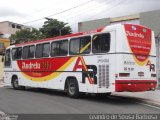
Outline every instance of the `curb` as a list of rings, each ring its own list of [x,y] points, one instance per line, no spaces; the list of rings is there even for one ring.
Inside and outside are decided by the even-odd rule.
[[[0,115],[5,115],[5,113],[1,111],[0,110]]]
[[[0,118],[4,118],[2,117],[5,116],[5,113],[1,111],[0,112]]]
[[[160,108],[160,102],[155,101],[146,99],[147,100],[142,100],[143,102],[148,104],[151,105],[155,106]]]
[[[127,95],[118,95],[118,94],[112,94],[116,96],[119,96],[119,97],[128,97],[128,98],[134,98],[134,99],[138,99],[141,100],[139,103],[145,103],[150,105],[152,105],[157,107],[160,107],[160,102],[159,101],[154,101],[154,100],[146,99],[146,98],[139,98],[139,97],[132,96],[132,97]],[[136,101],[135,102],[136,102]],[[138,102],[137,103],[138,103]]]
[[[0,87],[4,87],[5,85],[3,81],[0,81]],[[1,114],[1,110],[0,112]]]
[[[6,115],[8,114],[3,113],[5,112],[0,111],[0,120],[10,120],[12,119],[8,116]]]

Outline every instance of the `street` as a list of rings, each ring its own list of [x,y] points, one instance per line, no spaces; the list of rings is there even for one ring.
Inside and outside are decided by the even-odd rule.
[[[116,96],[112,95],[108,97],[104,98],[99,98],[92,95],[93,96],[87,96],[83,98],[77,99],[68,98],[64,92],[49,90],[28,89],[26,90],[14,90],[13,88],[9,87],[1,87],[0,90],[0,111],[2,111],[9,114],[58,114],[81,114],[86,113],[84,114],[91,113],[118,113],[116,114],[123,113],[121,114],[130,113],[160,113],[160,108],[151,106],[148,106],[144,104],[141,104],[141,100],[133,98]]]

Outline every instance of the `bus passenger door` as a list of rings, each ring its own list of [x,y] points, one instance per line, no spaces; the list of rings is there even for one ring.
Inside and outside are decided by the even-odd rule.
[[[4,64],[4,81],[5,83],[10,85],[11,84],[11,80],[12,68],[11,55],[11,50],[10,49],[6,49],[5,57]]]

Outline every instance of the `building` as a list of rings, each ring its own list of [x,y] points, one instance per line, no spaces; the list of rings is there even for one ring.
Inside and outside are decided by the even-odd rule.
[[[160,19],[159,14],[160,16],[160,10],[156,11],[153,11],[145,12],[137,14],[126,16],[111,18],[106,18],[94,20],[89,21],[81,22],[78,23],[78,30],[79,32],[92,30],[95,29],[108,25],[120,23],[131,23],[140,24],[146,26],[150,28],[155,31],[155,35],[157,38],[160,33]]]
[[[0,22],[0,79],[2,79],[3,73],[3,64],[2,60],[5,48],[8,48],[6,47],[10,46],[10,40],[9,38],[11,34],[15,34],[16,32],[17,31],[21,29],[29,29],[30,31],[31,27],[23,25],[20,24],[7,21],[2,21],[4,22]]]
[[[78,31],[80,32],[93,30],[101,27],[113,24],[122,23],[129,23],[140,24],[146,26],[150,28],[154,31],[156,40],[157,54],[157,70],[158,70],[157,74],[157,78],[159,82],[158,84],[158,88],[160,88],[160,16],[159,18],[160,14],[160,10],[155,10],[157,11],[153,11],[145,12],[137,14],[126,16],[111,18],[106,18],[94,20],[89,21],[81,22],[78,23]]]
[[[9,38],[0,38],[0,81],[3,77],[3,64],[2,59],[5,51],[5,47],[6,49],[9,45],[10,47],[10,42]]]
[[[31,30],[32,28],[33,27],[23,25],[21,24],[16,23],[8,21],[2,21],[4,22],[0,22],[0,31],[2,34],[0,36],[2,38],[9,38],[11,35],[16,33],[16,31],[18,31],[22,29],[26,29]],[[14,41],[11,41],[11,43],[14,43]]]
[[[5,48],[8,48],[6,47],[10,46],[10,40],[7,38],[0,38],[0,55],[3,55]]]
[[[29,29],[30,31],[31,27],[23,25],[16,23],[15,23],[8,21],[2,21],[4,22],[0,22],[0,32],[3,33],[4,37],[7,37],[7,35],[15,34],[16,32],[17,31],[21,29]]]

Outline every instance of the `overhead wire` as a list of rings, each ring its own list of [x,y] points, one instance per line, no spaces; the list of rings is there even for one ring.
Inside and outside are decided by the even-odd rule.
[[[105,14],[110,10],[120,5],[126,1],[127,0],[123,0],[119,2],[115,5],[113,6],[112,4],[112,7],[108,8],[106,12],[105,13]],[[72,26],[78,23],[76,22],[73,23],[68,25]],[[92,18],[90,17],[95,17],[95,15],[91,16],[88,17]],[[79,14],[78,16],[80,16]],[[112,3],[112,2],[111,1],[111,3]],[[100,7],[100,6],[99,5],[99,7]],[[97,8],[98,8],[98,7],[97,6]],[[60,12],[60,14],[61,14],[61,13]],[[77,18],[77,15],[76,16]],[[72,18],[72,17],[71,16],[71,18]]]
[[[47,10],[54,10],[54,11],[56,10],[52,8],[54,8],[52,4],[49,5],[51,6],[44,7],[40,9],[35,11],[36,12],[29,13],[31,14],[25,17],[26,18],[31,17],[31,16],[44,11]],[[79,5],[79,2],[74,2],[74,3],[76,6]],[[54,6],[57,6],[59,4],[56,5],[55,3]],[[60,9],[60,11],[61,11],[61,10]]]
[[[103,0],[103,2],[102,1],[100,5],[98,4],[99,6],[97,6],[97,4],[96,5],[94,5],[92,7],[89,7],[87,9],[83,9],[84,10],[78,11],[78,12],[74,12],[74,13],[72,12],[71,14],[68,15],[63,15],[64,13],[62,13],[55,16],[58,16],[58,15],[63,15],[63,18],[66,18],[66,19],[71,19],[71,18],[74,18],[75,16],[74,17],[71,16],[71,17],[68,18],[68,16],[72,15],[73,14],[75,15],[76,14],[76,18],[77,16],[81,16],[79,14],[83,14],[84,13],[85,14],[85,11],[89,9],[90,10],[90,9],[97,9],[97,8],[101,8],[102,6],[105,6],[101,4],[111,4],[113,2],[113,0]],[[32,21],[32,22],[30,22],[31,25],[33,23],[38,21]],[[56,19],[61,19],[61,17],[59,17],[58,18],[56,17]],[[35,23],[33,26],[37,27],[37,26],[35,26]],[[78,8],[81,8],[82,6]],[[77,15],[77,13],[79,13],[78,15]],[[62,20],[65,21],[65,20]],[[106,2],[107,1],[107,2]],[[83,11],[83,12],[82,11]],[[90,11],[91,12],[91,11]],[[80,12],[80,13],[79,12]],[[43,20],[43,19],[42,19]],[[40,20],[39,20],[40,21]],[[28,23],[29,24],[29,23]]]
[[[23,23],[21,24],[27,24],[33,22],[39,21],[45,19],[45,17],[52,17],[53,16],[64,13],[79,7],[87,4],[95,0],[90,0],[86,2],[78,5],[65,10],[61,11],[57,13],[55,13],[51,15],[46,16],[42,18],[41,18],[34,20]]]
[[[90,12],[94,11],[90,9],[95,9],[96,10],[97,8],[101,8],[101,7],[105,5],[103,4],[110,4],[115,2],[112,0],[107,0],[107,3],[106,0],[103,0],[106,2],[101,2],[101,4],[97,6],[98,5],[95,6],[94,4],[92,7],[88,7],[88,8],[83,10],[83,13],[82,11],[78,11],[81,13],[77,14],[77,12],[75,13],[71,13],[72,16],[72,14],[76,14],[76,16],[71,17],[73,16],[69,17],[69,18],[67,17],[71,15],[69,14],[70,15],[63,15],[63,18],[67,19],[65,18],[69,19],[79,16],[81,16],[81,14],[85,14],[87,11],[85,10],[90,10]],[[35,22],[37,21],[32,21],[29,23]],[[60,15],[59,13],[58,15]],[[109,7],[109,9],[110,9],[110,8]],[[62,13],[61,12],[61,14],[62,14]],[[55,16],[56,16],[56,15],[55,14]],[[59,19],[60,19],[60,18],[59,17]]]
[[[126,0],[122,0],[115,5],[111,7],[106,10],[104,10],[106,11],[101,14],[104,14],[105,14],[114,8],[124,3]],[[78,23],[76,22],[73,23],[68,25],[72,26]],[[90,16],[88,16],[86,17],[92,18],[96,16],[94,15]],[[104,15],[102,15],[102,16],[103,16]]]
[[[80,16],[88,11],[85,10],[95,9],[96,10],[98,8],[102,8],[102,6],[105,6],[103,4],[108,4],[114,3],[113,0],[109,1],[109,0],[106,2],[107,1],[105,0],[105,2],[101,2],[104,3],[98,6],[95,7],[95,6],[87,8],[88,9],[82,10],[85,12],[79,11],[82,13],[76,14],[76,17],[77,19],[79,15]],[[115,4],[111,5],[113,6],[107,9],[103,9],[106,11],[100,14],[105,14],[109,11],[115,7],[116,7],[121,4],[125,2],[127,0],[123,0],[121,1],[114,5]],[[72,9],[71,8],[66,11],[64,10],[58,13],[53,14],[49,16],[46,17],[49,17],[56,16],[64,13],[65,12],[72,10],[78,8],[78,6],[74,6],[76,7],[72,7]],[[27,22],[26,23],[26,24],[38,21],[45,19],[43,18],[44,19],[39,19]],[[69,19],[70,19],[75,17],[74,15],[72,18],[72,16],[68,18],[67,18],[69,15],[65,16],[62,17]],[[79,22],[74,22],[70,24],[69,22],[69,25],[72,26],[78,23]],[[91,0],[87,2],[80,5],[84,5],[92,1],[93,1],[95,0]],[[95,15],[91,15],[93,16],[88,16],[85,18],[89,18],[87,17],[91,18],[95,17]],[[91,10],[90,12],[92,12]],[[73,12],[72,14],[74,14]]]
[[[96,4],[96,6],[94,5],[85,9],[82,10],[75,13],[72,13],[66,16],[62,16],[66,18],[64,19],[68,18],[66,19],[72,18],[76,16],[78,16],[82,14],[85,15],[83,14],[94,12],[93,11],[98,9],[96,8],[100,8],[104,6],[104,4],[110,4],[114,1],[112,0],[107,0],[107,3],[106,0],[104,1],[106,2],[101,2],[101,4],[97,6]],[[93,9],[95,10],[92,10]],[[89,9],[89,12],[88,11]],[[73,16],[70,16],[71,15]]]

